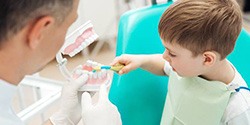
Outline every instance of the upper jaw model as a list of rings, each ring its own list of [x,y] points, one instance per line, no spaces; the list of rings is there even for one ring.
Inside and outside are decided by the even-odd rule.
[[[83,73],[88,75],[88,79],[85,85],[78,90],[81,91],[98,91],[101,84],[106,84],[104,85],[109,86],[111,82],[111,79],[107,71],[108,70],[103,69],[103,70],[97,72],[93,72],[93,67],[100,66],[102,65],[98,63],[90,60],[89,60],[85,63],[86,64],[80,65],[73,69],[73,71],[69,71],[67,67],[66,68],[67,60],[67,59],[62,57],[62,53],[64,55],[68,55],[71,57],[75,56],[78,53],[87,47],[97,39],[98,37],[93,28],[93,26],[90,21],[89,21],[82,25],[66,37],[65,43],[56,56],[56,59],[59,64],[59,68],[64,77],[69,81],[77,79],[77,78],[86,76],[87,75],[82,75]]]
[[[65,43],[62,49],[61,48],[61,53],[65,55],[70,55],[68,56],[72,57],[81,51],[85,48],[87,47],[92,43],[98,38],[98,36],[95,32],[92,25],[89,20],[88,22],[82,25],[68,36],[66,38]]]

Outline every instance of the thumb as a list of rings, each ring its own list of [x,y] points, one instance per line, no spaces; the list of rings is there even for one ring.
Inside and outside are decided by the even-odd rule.
[[[92,100],[90,94],[88,92],[84,92],[82,95],[82,99],[81,102],[82,106],[82,110],[83,112],[92,108],[93,107],[92,102]]]
[[[105,85],[106,84],[104,84],[100,86],[99,95],[99,103],[102,102],[106,102],[104,101],[108,100],[108,96],[107,89]]]
[[[122,68],[121,69],[118,73],[120,74],[124,74],[129,72],[134,69],[136,69],[130,64],[127,65]]]
[[[119,56],[114,59],[110,64],[112,66],[113,66],[119,63],[119,64],[123,64],[124,65],[128,63],[128,60],[125,56],[121,55],[123,56]]]
[[[75,89],[77,90],[81,87],[86,83],[88,79],[88,75],[86,74],[82,74],[82,75],[78,77],[78,78],[74,80],[75,85],[74,86]]]

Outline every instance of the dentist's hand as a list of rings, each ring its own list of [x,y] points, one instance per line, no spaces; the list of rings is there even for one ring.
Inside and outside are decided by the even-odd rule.
[[[144,59],[144,55],[137,55],[123,54],[123,55],[116,57],[110,65],[112,65],[112,66],[117,64],[119,63],[124,65],[124,67],[117,73],[121,74],[124,74],[130,72],[130,71],[138,68],[141,67],[142,63],[143,65]]]
[[[108,98],[108,94],[105,85],[102,85],[100,89],[99,95],[99,99],[97,103],[98,104],[93,105],[92,102],[90,95],[87,92],[83,93],[82,98],[82,118],[84,125],[120,125],[122,124],[119,112],[118,113],[117,107],[110,102]]]
[[[84,85],[88,79],[88,75],[84,74],[80,76],[80,77],[73,81],[69,82],[65,84],[62,91],[60,108],[58,112],[54,114],[50,117],[50,121],[55,125],[75,125],[80,121],[81,117],[81,112],[80,95],[83,93],[78,91],[78,89]]]

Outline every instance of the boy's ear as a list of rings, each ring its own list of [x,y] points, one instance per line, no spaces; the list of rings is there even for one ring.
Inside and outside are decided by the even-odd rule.
[[[44,16],[40,18],[35,21],[31,26],[27,36],[28,37],[27,42],[29,43],[27,43],[29,47],[33,49],[37,47],[43,38],[46,33],[46,31],[47,33],[50,27],[51,29],[51,25],[55,23],[55,19],[53,17],[49,16]]]
[[[204,65],[209,66],[213,65],[216,61],[217,60],[217,56],[214,52],[210,51],[207,51],[203,53],[204,62],[203,60]]]

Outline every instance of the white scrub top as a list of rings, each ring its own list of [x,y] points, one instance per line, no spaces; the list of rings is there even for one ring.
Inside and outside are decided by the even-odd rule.
[[[15,113],[12,108],[12,100],[14,95],[16,94],[18,87],[4,81],[0,79],[0,125],[24,125],[24,123],[19,119]]]
[[[220,125],[250,125],[250,91],[248,90],[242,89],[238,92],[235,92],[230,99],[225,111],[222,119]],[[242,77],[232,64],[231,63],[232,66],[235,70],[235,76],[233,80],[228,86],[231,86],[237,84],[240,86],[247,87],[247,85],[243,78]],[[169,75],[170,71],[172,68],[168,62],[166,62],[164,68],[165,73],[168,75]]]

